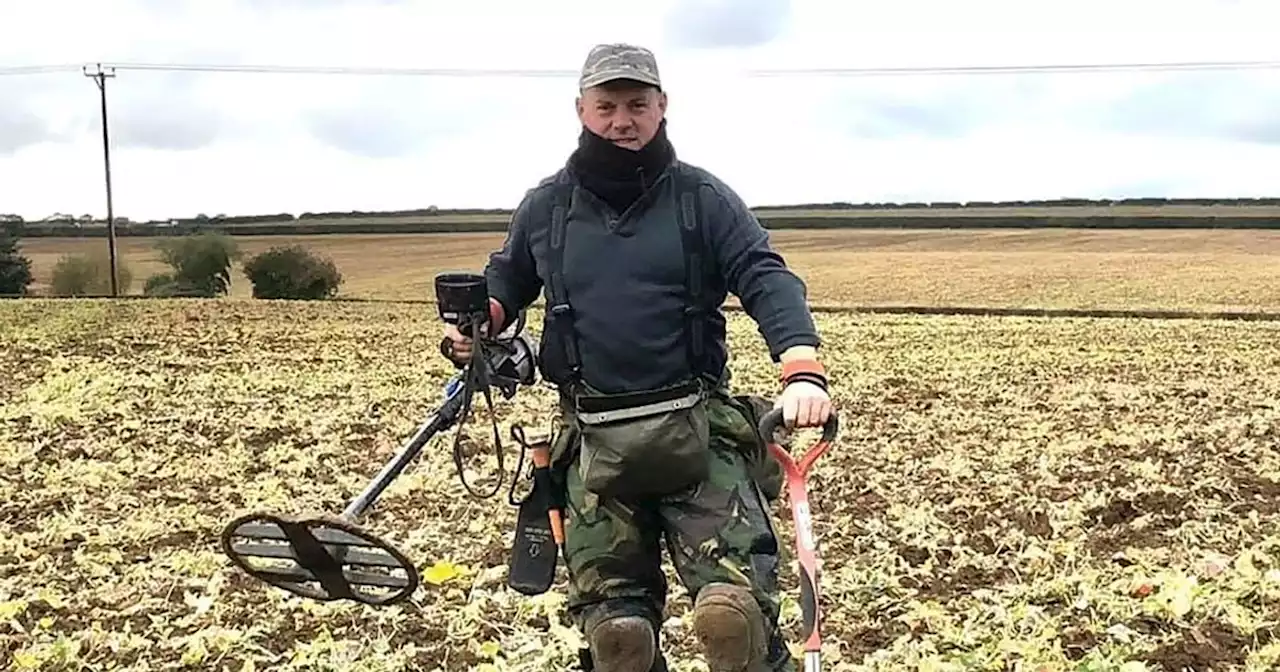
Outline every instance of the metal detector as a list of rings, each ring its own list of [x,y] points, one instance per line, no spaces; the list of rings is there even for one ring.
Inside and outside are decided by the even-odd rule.
[[[445,386],[443,403],[420,425],[411,439],[402,447],[358,496],[338,516],[292,516],[258,511],[238,517],[223,529],[220,546],[236,565],[251,576],[300,596],[323,601],[346,599],[380,607],[407,599],[419,586],[419,575],[413,562],[387,542],[358,526],[358,521],[431,439],[468,417],[472,393],[481,390],[493,411],[488,388],[498,387],[506,399],[512,398],[520,385],[532,385],[536,376],[532,346],[521,333],[525,317],[521,314],[509,338],[487,338],[480,329],[488,320],[488,297],[483,276],[461,273],[436,276],[436,294],[441,318],[473,336],[473,356]],[[473,496],[488,497],[471,491],[462,472],[460,445],[455,442],[454,459],[464,486]],[[499,477],[494,493],[502,486],[502,448],[494,425]],[[447,354],[448,340],[441,342],[441,351]]]

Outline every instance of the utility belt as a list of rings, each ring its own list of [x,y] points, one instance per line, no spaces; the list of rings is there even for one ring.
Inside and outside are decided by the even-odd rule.
[[[527,596],[548,591],[555,578],[556,548],[563,550],[564,529],[560,524],[567,501],[564,486],[565,470],[575,463],[586,490],[605,498],[635,499],[660,496],[682,490],[706,478],[710,468],[710,423],[708,387],[698,381],[640,393],[602,394],[582,384],[561,387],[561,427],[565,433],[544,443],[541,455],[535,451],[534,488],[524,501],[515,503],[519,508],[508,573],[508,585]]]
[[[583,384],[562,387],[561,410],[569,431],[574,432],[569,449],[578,453],[577,465],[585,489],[602,497],[631,499],[667,495],[687,488],[705,479],[710,471],[710,426],[707,401],[715,391],[700,378],[685,383],[647,391],[612,394],[601,393]]]

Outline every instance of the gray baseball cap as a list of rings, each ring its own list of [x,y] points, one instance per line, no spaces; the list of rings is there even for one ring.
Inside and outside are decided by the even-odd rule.
[[[583,65],[580,77],[580,88],[585,89],[611,81],[624,79],[642,82],[662,89],[656,58],[650,50],[634,45],[622,43],[598,44],[591,49]]]

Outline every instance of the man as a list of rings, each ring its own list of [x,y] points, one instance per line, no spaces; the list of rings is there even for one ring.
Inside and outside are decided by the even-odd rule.
[[[570,577],[568,609],[589,642],[583,666],[603,672],[667,670],[658,637],[668,587],[661,569],[660,538],[664,538],[675,569],[694,600],[692,626],[712,672],[795,670],[778,624],[777,545],[767,499],[758,481],[764,446],[755,427],[761,409],[729,395],[723,302],[730,290],[738,296],[781,367],[783,423],[790,428],[823,426],[832,412],[825,375],[816,355],[820,341],[807,306],[805,286],[770,246],[766,232],[735,193],[708,172],[677,160],[666,134],[667,99],[653,54],[642,47],[609,43],[592,48],[582,69],[577,111],[583,127],[578,147],[563,168],[528,192],[514,214],[503,248],[491,255],[486,270],[494,334],[545,291],[548,309],[538,357],[544,378],[561,388],[561,430],[553,446],[553,459],[561,469],[568,507],[563,550]],[[470,357],[470,341],[448,325],[454,358]]]

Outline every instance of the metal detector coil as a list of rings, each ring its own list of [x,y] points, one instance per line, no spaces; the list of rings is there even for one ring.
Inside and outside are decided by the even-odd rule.
[[[279,516],[262,513],[252,513],[237,518],[228,525],[222,537],[222,549],[242,570],[254,577],[300,596],[321,601],[348,599],[375,606],[383,606],[402,601],[411,595],[419,584],[419,575],[412,561],[388,543],[343,519],[324,516],[312,518]]]

